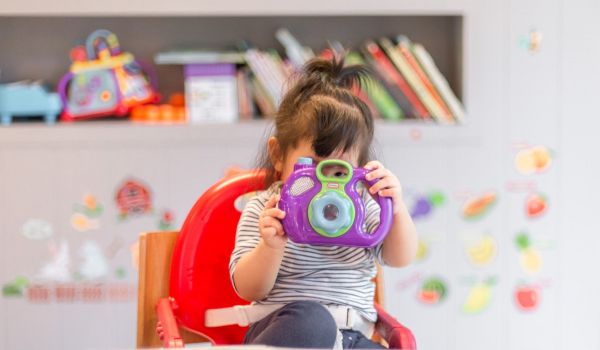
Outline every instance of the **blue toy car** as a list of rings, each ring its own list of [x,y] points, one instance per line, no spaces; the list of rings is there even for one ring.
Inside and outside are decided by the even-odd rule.
[[[58,94],[48,92],[40,83],[33,83],[20,82],[16,83],[0,85],[0,123],[3,125],[9,125],[14,117],[29,117],[42,116],[47,124],[51,124],[55,123],[59,114],[62,109],[62,104]]]

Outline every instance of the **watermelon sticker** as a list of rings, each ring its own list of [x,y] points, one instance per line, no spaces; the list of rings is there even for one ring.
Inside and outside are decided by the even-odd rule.
[[[441,279],[436,277],[432,277],[423,281],[421,288],[417,291],[417,299],[422,303],[428,305],[435,305],[440,303],[446,299],[447,295],[447,290],[446,283]]]

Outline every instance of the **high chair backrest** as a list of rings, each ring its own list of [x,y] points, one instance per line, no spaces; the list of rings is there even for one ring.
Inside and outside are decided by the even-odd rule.
[[[231,283],[228,269],[230,256],[235,244],[235,235],[243,204],[255,192],[264,188],[264,172],[248,172],[223,179],[208,189],[197,201],[188,215],[181,229],[174,248],[170,272],[169,295],[173,300],[175,307],[174,313],[179,325],[195,332],[202,334],[216,344],[238,344],[242,342],[246,329],[238,326],[229,326],[214,328],[205,327],[204,316],[206,310],[248,304],[236,294]]]

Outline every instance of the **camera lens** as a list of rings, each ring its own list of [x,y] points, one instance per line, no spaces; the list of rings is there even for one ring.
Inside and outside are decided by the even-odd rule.
[[[332,221],[337,219],[339,214],[339,210],[337,206],[333,204],[327,204],[323,209],[323,214],[325,219],[329,221]]]

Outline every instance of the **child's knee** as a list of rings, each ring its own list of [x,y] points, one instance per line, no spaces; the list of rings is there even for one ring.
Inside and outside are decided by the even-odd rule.
[[[315,339],[320,338],[324,345],[328,345],[330,341],[332,346],[337,336],[337,326],[330,312],[322,305],[316,302],[310,301],[299,301],[288,304],[284,307],[283,313],[289,313],[294,315],[295,322],[294,327],[298,332],[300,334]]]

